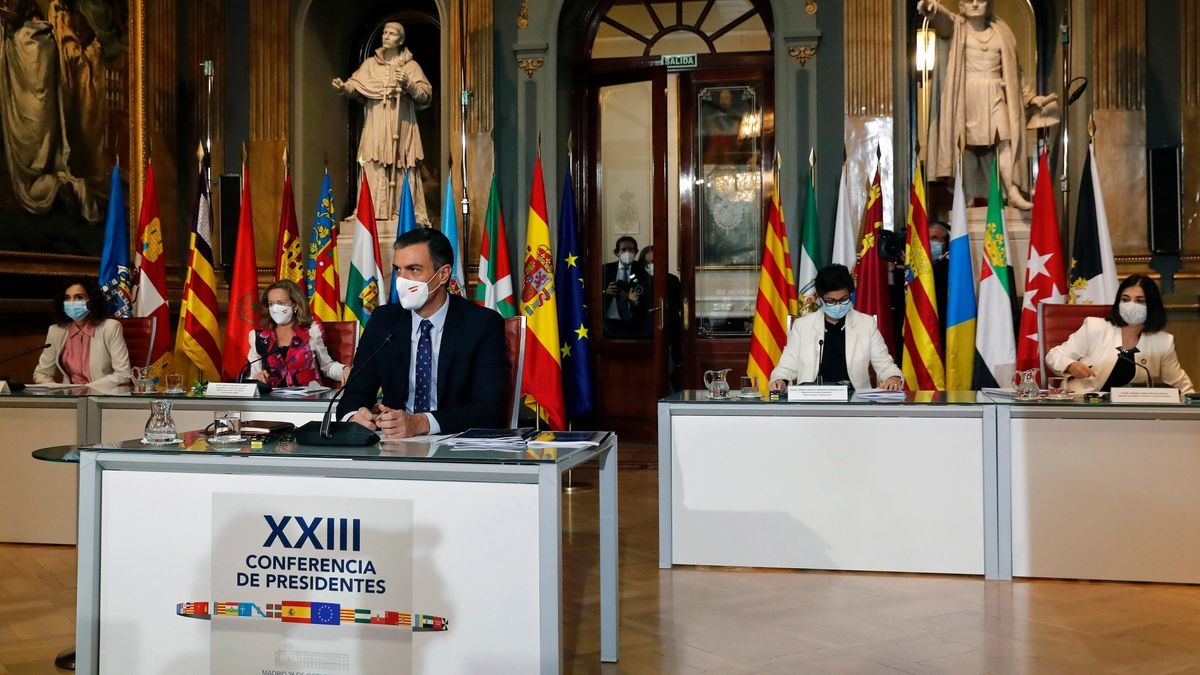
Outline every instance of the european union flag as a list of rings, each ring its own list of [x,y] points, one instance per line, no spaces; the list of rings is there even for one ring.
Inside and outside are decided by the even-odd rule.
[[[590,363],[589,330],[586,324],[586,305],[584,301],[584,262],[578,243],[571,172],[568,166],[565,176],[558,235],[559,260],[555,264],[555,285],[557,294],[561,365],[564,400],[568,419],[576,419],[592,411],[592,392]]]
[[[336,603],[327,603],[313,602],[311,606],[311,623],[325,625],[340,625],[341,620],[340,615],[340,605]]]
[[[407,172],[401,175],[402,190],[398,212],[397,231],[397,238],[402,235],[417,228],[415,217],[415,208]],[[399,296],[396,284],[396,275],[394,269],[391,275],[392,279],[391,290],[388,302],[394,304],[399,302]]]

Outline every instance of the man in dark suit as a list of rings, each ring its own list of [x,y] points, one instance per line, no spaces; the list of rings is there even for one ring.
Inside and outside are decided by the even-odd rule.
[[[644,296],[650,291],[647,285],[649,278],[643,265],[635,259],[638,253],[638,243],[632,236],[622,236],[617,239],[614,251],[618,261],[604,264],[602,268],[602,285],[604,289],[602,301],[605,335],[609,337],[648,337]]]
[[[395,243],[393,264],[401,303],[382,305],[373,312],[357,346],[353,374],[338,406],[338,417],[381,432],[388,438],[401,438],[434,433],[455,433],[470,427],[507,427],[509,420],[506,411],[509,367],[502,316],[446,291],[454,252],[447,238],[435,229],[420,228],[401,235]],[[390,334],[391,338],[370,364],[365,362]],[[382,401],[377,402],[377,392],[382,388]]]

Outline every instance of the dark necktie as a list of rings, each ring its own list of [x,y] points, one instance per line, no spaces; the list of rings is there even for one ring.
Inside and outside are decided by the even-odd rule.
[[[430,399],[432,372],[432,358],[433,354],[431,334],[432,324],[428,319],[423,319],[420,324],[420,335],[418,341],[416,356],[415,384],[413,413],[430,412]]]

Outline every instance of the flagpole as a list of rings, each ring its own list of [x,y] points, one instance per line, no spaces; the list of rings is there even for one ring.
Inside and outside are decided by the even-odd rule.
[[[463,241],[459,246],[466,246],[469,251],[470,237],[470,205],[467,168],[467,110],[470,103],[471,93],[467,87],[466,63],[467,59],[467,34],[466,21],[467,3],[459,3],[460,81],[460,139],[461,147],[460,168],[462,189],[461,210],[463,221],[462,225]],[[463,272],[465,281],[465,268]]]
[[[213,60],[206,60],[201,63],[203,75],[206,81],[205,122],[206,126],[205,133],[204,152],[210,156],[212,151],[212,118],[211,109],[214,74]],[[211,161],[206,168],[201,167],[205,175],[206,190],[210,192],[212,187],[211,174]]]

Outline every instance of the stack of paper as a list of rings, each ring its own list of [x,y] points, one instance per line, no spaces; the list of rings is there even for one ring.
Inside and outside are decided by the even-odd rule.
[[[905,392],[880,389],[869,389],[865,390],[856,390],[854,395],[860,399],[869,401],[900,402],[904,401],[906,397]]]
[[[467,447],[475,449],[504,450],[518,450],[526,448],[526,437],[533,429],[525,427],[516,429],[492,429],[472,428],[448,439],[443,442],[455,447]]]
[[[539,447],[570,448],[585,448],[598,446],[605,436],[605,432],[569,431],[543,431],[532,434],[527,441],[527,446],[532,448]]]

